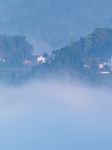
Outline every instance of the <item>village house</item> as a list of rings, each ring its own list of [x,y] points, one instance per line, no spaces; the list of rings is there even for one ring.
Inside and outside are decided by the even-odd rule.
[[[42,55],[32,55],[32,63],[37,63],[38,62],[38,58]]]
[[[108,62],[103,62],[103,67],[106,66],[108,66],[112,72],[112,56],[110,56],[108,60]]]
[[[108,63],[104,62],[101,61],[100,58],[94,58],[95,62],[98,66],[99,69],[99,73],[105,74],[109,74],[112,67],[112,64],[111,66],[112,62],[110,63],[109,61]],[[86,68],[90,68],[93,60],[93,58],[83,58],[84,66]],[[112,61],[112,59],[110,60]],[[106,66],[107,64],[107,68]]]
[[[41,62],[44,63],[46,62],[46,58],[42,56],[41,56],[37,58],[37,63]]]
[[[45,58],[45,57],[42,56],[44,55],[33,55],[32,57],[32,61],[33,63],[37,63],[37,65],[40,61],[42,63],[49,62],[50,64],[51,60],[54,60],[54,56],[49,56]]]
[[[90,68],[91,64],[92,64],[93,58],[83,58],[84,66],[86,68]],[[103,62],[99,59],[101,58],[94,58],[94,59],[96,63],[99,67],[99,68],[103,68]]]
[[[33,55],[32,58],[32,63],[39,63],[40,62],[45,63],[46,62],[46,58],[41,55]]]

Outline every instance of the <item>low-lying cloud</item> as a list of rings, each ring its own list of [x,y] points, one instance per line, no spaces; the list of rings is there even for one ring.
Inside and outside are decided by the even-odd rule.
[[[103,87],[98,88],[92,87],[88,85],[81,84],[77,82],[72,83],[65,81],[54,80],[43,81],[36,80],[30,83],[27,83],[20,87],[6,87],[2,85],[0,87],[0,132],[0,149],[3,150],[37,150],[75,150],[100,150],[98,149],[107,150],[111,150],[112,146],[111,141],[112,133],[111,129],[112,123],[112,95],[111,90]]]

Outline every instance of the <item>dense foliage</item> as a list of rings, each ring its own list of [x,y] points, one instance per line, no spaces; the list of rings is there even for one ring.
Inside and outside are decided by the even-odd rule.
[[[77,39],[81,36],[86,36],[89,32],[93,31],[96,27],[105,27],[107,26],[112,27],[111,17],[112,15],[112,0],[107,0],[109,1],[103,0],[56,0],[4,0],[0,0],[0,32],[3,33],[14,34],[18,33],[30,36],[33,40],[39,40],[54,46],[62,47],[62,45],[66,45],[68,43]]]
[[[85,38],[81,37],[80,40],[73,44],[78,44],[81,48],[82,49],[83,57],[87,57],[85,56],[91,57],[93,54],[95,57],[99,57],[104,60],[108,59],[109,55],[112,55],[112,29],[106,28],[100,29],[102,28],[96,28],[95,31],[90,34]]]
[[[18,35],[14,36],[12,36],[0,35],[0,55],[1,59],[0,62],[0,66],[2,69],[7,67],[8,65],[9,67],[10,77],[14,81],[22,75],[22,80],[30,77],[43,78],[44,78],[50,75],[50,76],[57,77],[63,77],[66,75],[71,77],[85,80],[93,84],[98,84],[107,83],[107,81],[110,85],[112,80],[112,72],[107,65],[105,68],[109,73],[110,74],[102,74],[98,64],[98,61],[104,62],[104,61],[108,62],[109,57],[112,56],[112,29],[106,28],[100,29],[102,28],[96,28],[95,31],[85,37],[81,37],[80,40],[72,42],[71,44],[61,48],[61,49],[56,50],[52,51],[52,56],[48,56],[48,54],[47,53],[43,53],[43,57],[45,57],[46,61],[45,63],[39,62],[38,65],[31,68],[31,72],[23,67],[22,66],[24,60],[33,60],[32,56],[33,46],[27,42],[25,36]],[[0,74],[3,78],[4,74],[8,76],[7,70],[2,70]],[[20,68],[22,67],[22,70],[18,70],[18,74],[14,70],[10,72],[11,68]],[[29,64],[28,70],[29,69],[31,65],[36,65],[36,63],[32,62],[32,64]],[[89,61],[87,62],[89,62],[85,68],[85,62]],[[6,61],[4,63],[3,61],[4,57]],[[26,73],[24,72],[26,69]]]
[[[5,59],[5,63],[7,63],[9,65],[17,67],[21,65],[19,64],[21,64],[23,60],[31,60],[32,58],[32,56],[33,46],[26,41],[26,37],[21,35],[9,36],[4,35],[0,35],[0,57]]]
[[[82,78],[87,80],[92,83],[96,84],[97,83],[101,83],[104,79],[105,78],[111,78],[111,69],[109,75],[103,75],[100,73],[98,72],[101,72],[97,63],[97,60],[108,61],[110,55],[112,55],[112,29],[105,28],[101,29],[102,28],[96,28],[95,31],[90,34],[86,37],[82,37],[77,41],[70,44],[72,45],[68,45],[58,50],[56,50],[52,51],[52,55],[56,56],[55,57],[55,59],[50,62],[51,63],[47,62],[41,65],[32,68],[32,73],[39,77],[41,77],[49,73],[51,75],[65,75],[65,73],[66,73],[75,78],[76,77]],[[90,63],[89,66],[89,67],[84,68],[84,60],[89,58]]]

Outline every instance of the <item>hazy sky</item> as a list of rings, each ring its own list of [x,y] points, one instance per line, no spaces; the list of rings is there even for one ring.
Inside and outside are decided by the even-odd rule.
[[[20,87],[6,87],[2,85],[0,87],[0,143],[0,149],[3,150],[37,150],[91,150],[112,150],[112,108],[111,110],[112,102],[112,94],[110,89],[104,88],[94,88],[88,85],[82,85],[78,83],[71,83],[63,81],[57,81],[52,80],[48,81],[36,81],[29,83],[25,84]]]

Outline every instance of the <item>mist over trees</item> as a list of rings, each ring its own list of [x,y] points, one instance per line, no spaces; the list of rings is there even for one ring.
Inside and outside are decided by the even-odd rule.
[[[30,43],[26,41],[26,37],[21,35],[9,36],[8,36],[4,34],[5,35],[0,35],[0,55],[3,55],[7,57],[9,56],[12,57],[19,51],[24,59],[31,60],[32,53],[33,49],[33,45],[29,44]]]
[[[112,7],[112,1],[110,0],[104,1],[106,0],[85,0],[87,1],[79,0],[45,0],[31,0],[33,1],[27,0],[6,0],[2,1],[2,0],[0,2],[0,32],[2,33],[13,34],[23,34],[29,37],[29,39],[35,40],[39,42],[40,40],[41,42],[46,43],[54,48],[58,46],[58,48],[70,43],[71,42],[78,39],[82,36],[85,36],[91,32],[97,27],[112,27],[112,23],[111,19],[112,13],[111,9]]]
[[[17,79],[18,78],[18,81],[21,80],[21,75],[24,80],[34,77],[40,79],[48,77],[46,76],[59,77],[64,77],[66,74],[75,79],[75,78],[83,80],[87,80],[89,82],[93,84],[101,84],[103,80],[103,82],[108,82],[106,81],[108,78],[111,82],[112,76],[112,71],[110,68],[109,70],[108,62],[110,58],[112,55],[112,29],[108,28],[96,28],[92,33],[87,35],[86,37],[82,37],[78,40],[73,42],[69,45],[64,46],[60,49],[54,50],[51,52],[52,56],[49,56],[45,51],[41,57],[43,59],[44,57],[44,63],[42,60],[38,62],[36,57],[36,62],[34,62],[32,54],[33,50],[33,45],[31,44],[27,41],[25,36],[20,35],[10,36],[5,35],[0,35],[0,66],[1,70],[0,75],[2,76],[5,74],[7,77],[10,73],[10,78],[13,78],[13,81]],[[103,70],[100,68],[103,63],[103,62],[107,62],[104,69]],[[107,74],[102,74],[101,72],[105,71],[105,69]],[[3,70],[3,68],[8,68],[10,69]],[[18,67],[21,70],[16,71]],[[13,68],[12,72],[11,68]],[[20,74],[19,78],[16,76],[19,76]]]
[[[18,67],[22,67],[22,65],[24,60],[31,61],[32,59],[33,45],[28,42],[27,41],[25,36],[19,35],[12,36],[8,36],[4,34],[5,35],[0,35],[0,68],[13,67],[17,68]]]
[[[56,76],[64,76],[66,73],[70,75],[71,77],[76,78],[85,79],[92,83],[97,84],[99,84],[107,78],[110,79],[112,78],[111,74],[111,70],[110,69],[110,74],[104,75],[100,73],[102,71],[101,70],[98,65],[98,61],[101,60],[102,62],[104,61],[108,61],[110,55],[111,57],[112,53],[112,29],[106,28],[96,28],[93,32],[85,37],[81,37],[80,40],[79,40],[68,45],[60,49],[52,51],[52,55],[56,56],[55,57],[55,59],[50,62],[51,63],[47,62],[41,65],[32,68],[32,73],[36,75],[34,76],[41,77],[42,77],[48,74]],[[89,65],[88,67],[84,67],[84,61],[89,61]],[[108,71],[108,66],[107,69]]]

